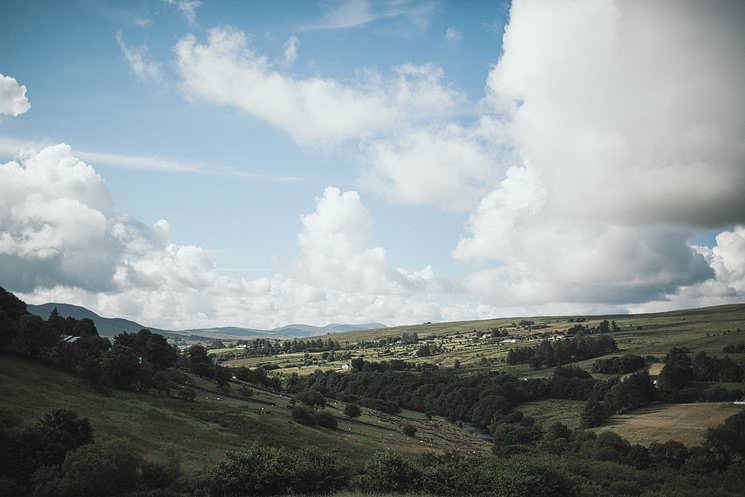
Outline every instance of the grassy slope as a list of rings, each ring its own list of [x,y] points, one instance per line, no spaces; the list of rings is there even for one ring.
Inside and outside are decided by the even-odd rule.
[[[728,403],[697,403],[693,404],[657,404],[640,409],[630,414],[613,416],[605,426],[595,429],[595,431],[612,430],[631,442],[646,445],[656,441],[661,442],[672,440],[679,441],[687,445],[698,445],[702,443],[707,429],[723,423],[726,418],[743,410],[745,406]]]
[[[604,316],[590,316],[585,324],[592,327],[604,319],[615,320],[621,330],[612,334],[621,349],[618,355],[629,353],[662,357],[674,346],[687,346],[694,355],[700,351],[721,356],[724,345],[745,342],[745,304],[731,305],[651,314]],[[498,340],[484,340],[476,338],[493,327],[507,327],[512,336],[526,335],[531,332],[510,326],[525,318],[505,318],[492,320],[408,326],[335,334],[334,338],[343,343],[377,339],[390,336],[398,336],[403,332],[416,332],[421,339],[434,335],[437,343],[448,349],[446,353],[424,358],[401,357],[395,354],[413,352],[417,346],[394,345],[388,348],[373,348],[354,351],[354,355],[376,361],[396,358],[451,367],[457,359],[464,370],[499,370],[526,377],[541,377],[551,375],[552,369],[533,370],[525,364],[511,366],[505,363],[509,348],[532,345],[531,341],[514,344],[500,344]],[[686,417],[668,416],[661,414],[644,417],[624,432],[632,436],[638,424],[656,416],[658,422],[650,424],[639,441],[645,439],[684,438],[698,443],[706,428],[721,423],[721,418],[708,412],[691,410]],[[559,421],[573,427],[578,425],[582,404],[570,401],[549,400],[521,405],[519,410],[545,424]],[[318,354],[310,355],[318,362],[303,367],[303,354],[286,354],[281,356],[238,359],[227,364],[255,366],[262,363],[274,363],[281,367],[277,372],[309,374],[318,369],[337,369],[342,361],[322,363]],[[538,317],[529,319],[549,327],[538,331],[560,331],[572,326],[568,317]],[[575,363],[589,372],[596,358]],[[618,424],[616,419],[609,428],[625,430],[626,423]],[[744,388],[745,384],[720,384],[728,388]],[[653,364],[651,374],[659,373],[662,364]],[[742,362],[743,354],[730,354],[734,359]],[[608,379],[611,375],[594,374],[597,378]],[[679,424],[683,429],[679,434],[675,426]]]
[[[521,376],[538,377],[552,374],[550,369],[534,371],[526,365],[507,366],[506,359],[509,348],[532,345],[529,341],[515,344],[500,344],[498,340],[483,340],[476,338],[494,327],[506,327],[512,336],[524,336],[532,332],[511,326],[524,318],[504,318],[500,319],[406,326],[333,334],[340,343],[378,340],[385,337],[400,336],[402,332],[416,332],[421,339],[434,335],[436,343],[447,348],[446,353],[423,358],[413,358],[409,355],[417,349],[416,345],[401,345],[355,350],[354,354],[369,360],[384,360],[397,358],[452,367],[457,359],[463,368],[473,370],[505,370]],[[664,356],[672,346],[686,346],[695,354],[700,351],[721,354],[722,346],[745,342],[745,304],[732,305],[652,314],[604,316],[590,316],[585,324],[593,326],[604,319],[615,320],[621,330],[612,334],[623,353]],[[322,362],[319,354],[310,354],[316,363],[303,365],[304,354],[284,354],[279,356],[238,359],[225,363],[231,366],[245,365],[253,367],[259,364],[271,363],[279,366],[282,373],[310,374],[317,369],[338,369],[344,361]],[[526,318],[549,327],[536,331],[541,332],[562,331],[572,326],[567,317],[533,317]],[[577,363],[589,370],[594,360]]]
[[[254,441],[272,445],[317,447],[325,451],[333,450],[352,463],[361,464],[373,451],[390,448],[407,453],[449,449],[456,450],[483,451],[488,449],[487,444],[440,419],[428,420],[410,416],[404,418],[385,415],[365,409],[362,417],[357,420],[349,420],[342,415],[343,404],[328,409],[339,418],[338,430],[306,427],[290,420],[287,397],[257,391],[254,398],[278,404],[274,406],[222,397],[218,402],[216,394],[199,390],[196,402],[186,402],[171,398],[117,391],[108,397],[97,393],[75,377],[51,368],[15,358],[0,355],[0,408],[10,410],[30,422],[52,408],[61,407],[73,410],[90,419],[98,441],[120,436],[133,441],[147,457],[156,460],[161,458],[168,445],[172,445],[180,456],[185,470],[190,471],[221,459],[226,450],[239,449]],[[418,429],[417,438],[406,437],[399,432],[402,423],[413,423]],[[211,389],[211,384],[201,381],[200,385]]]

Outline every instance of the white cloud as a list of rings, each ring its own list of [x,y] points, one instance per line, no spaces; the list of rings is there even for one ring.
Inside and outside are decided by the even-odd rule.
[[[157,82],[161,80],[161,72],[159,64],[145,61],[145,55],[147,51],[147,47],[129,48],[124,42],[121,31],[116,33],[116,40],[132,71],[138,78],[144,81],[148,80]]]
[[[422,32],[429,26],[429,15],[435,5],[431,2],[425,2],[413,0],[335,0],[327,3],[322,19],[317,23],[305,27],[306,30],[329,29],[349,29],[361,27],[382,19],[404,18]]]
[[[19,85],[15,78],[0,74],[0,115],[7,115],[15,117],[28,111],[30,107],[29,101],[26,95],[27,90],[25,85]]]
[[[444,37],[448,43],[456,43],[462,39],[462,32],[449,26],[446,30]]]
[[[299,41],[295,36],[291,36],[285,44],[284,48],[283,61],[285,66],[290,66],[294,63],[297,58]]]
[[[472,208],[498,178],[493,156],[490,152],[488,141],[480,138],[478,132],[455,125],[450,125],[442,129],[419,128],[405,131],[398,136],[373,140],[366,144],[364,158],[367,171],[363,179],[366,186],[394,201],[410,204],[436,205],[447,210],[460,211]]]
[[[428,295],[440,287],[430,267],[409,271],[388,267],[383,248],[369,246],[370,216],[357,194],[327,187],[314,212],[302,217],[303,229],[298,238],[299,257],[287,272],[252,280],[221,275],[204,248],[171,243],[169,224],[163,219],[149,227],[127,215],[115,212],[109,191],[94,168],[78,159],[67,145],[61,144],[23,153],[19,160],[0,165],[0,282],[31,302],[64,301],[88,306],[102,314],[127,317],[152,326],[179,328],[225,325],[269,327],[300,321],[318,325],[331,322],[400,321],[414,322],[440,315]]]
[[[192,26],[196,25],[196,9],[201,6],[201,0],[163,0],[166,4],[177,7],[179,11],[183,14],[189,25]]]
[[[371,71],[365,72],[358,84],[350,85],[330,79],[312,78],[297,79],[281,74],[266,57],[257,54],[247,47],[245,33],[229,28],[216,28],[211,30],[206,44],[200,44],[193,35],[182,38],[176,46],[177,62],[186,94],[194,98],[202,98],[215,103],[237,107],[287,133],[297,142],[305,144],[330,144],[352,138],[361,139],[375,132],[388,131],[402,122],[413,123],[453,113],[461,98],[456,92],[441,83],[442,71],[434,66],[404,65],[396,69],[393,77],[386,79]]]
[[[712,9],[695,2],[647,2],[577,1],[571,5],[518,0],[512,4],[501,61],[490,71],[487,85],[489,106],[507,117],[503,131],[513,146],[515,162],[499,185],[483,198],[468,222],[468,233],[453,250],[456,258],[466,261],[498,260],[499,266],[472,274],[466,282],[473,292],[490,302],[511,305],[566,302],[628,304],[666,299],[682,287],[693,287],[713,276],[724,277],[713,258],[688,246],[698,227],[720,226],[745,221],[745,104],[738,96],[745,82],[744,39],[740,33],[744,9]]]

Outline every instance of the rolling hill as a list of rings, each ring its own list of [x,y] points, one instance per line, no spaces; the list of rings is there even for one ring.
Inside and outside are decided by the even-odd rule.
[[[84,307],[62,303],[47,303],[38,305],[27,304],[27,310],[31,313],[46,319],[55,307],[61,317],[72,317],[76,319],[91,319],[102,336],[114,336],[124,331],[131,333],[147,328],[169,337],[179,336],[203,340],[268,338],[277,339],[314,337],[328,334],[348,332],[355,330],[370,330],[383,328],[386,326],[380,323],[352,324],[331,324],[321,327],[302,324],[293,324],[268,330],[248,328],[233,326],[179,330],[168,330],[147,326],[128,319],[104,317]]]

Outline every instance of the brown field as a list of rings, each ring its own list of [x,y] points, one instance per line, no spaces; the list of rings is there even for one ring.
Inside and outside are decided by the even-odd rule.
[[[711,428],[723,423],[726,418],[743,410],[745,406],[728,403],[697,403],[693,404],[662,404],[640,409],[630,414],[614,416],[603,426],[594,431],[612,430],[633,443],[638,443],[647,446],[653,442],[664,442],[670,440],[679,441],[689,446],[699,445],[703,442],[707,427]]]

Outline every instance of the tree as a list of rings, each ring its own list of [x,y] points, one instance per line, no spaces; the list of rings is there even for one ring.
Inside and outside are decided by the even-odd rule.
[[[592,395],[585,403],[581,415],[581,426],[584,428],[590,428],[600,426],[605,418],[605,411],[602,405],[596,395]]]
[[[126,443],[120,440],[115,440],[106,443],[83,446],[69,453],[65,458],[60,471],[48,470],[36,474],[35,496],[42,497],[110,497],[128,494],[138,488],[144,460]]]
[[[105,355],[103,359],[103,373],[106,383],[114,388],[127,389],[138,383],[140,379],[140,360],[136,352],[133,348],[117,343],[115,343],[110,350]]]
[[[410,437],[414,437],[417,431],[416,427],[410,424],[406,424],[402,426],[402,431],[406,436]]]
[[[322,411],[316,414],[316,420],[319,426],[332,429],[336,429],[338,424],[336,417],[328,412]]]
[[[356,418],[360,416],[361,414],[361,410],[359,406],[355,404],[347,404],[345,407],[344,414],[349,417],[352,418]]]
[[[297,394],[295,398],[302,403],[312,407],[321,407],[325,406],[325,400],[323,395],[317,390],[313,389],[309,389],[304,391]]]
[[[45,465],[50,466],[62,464],[66,453],[79,447],[93,443],[93,430],[87,418],[79,418],[75,412],[63,409],[56,409],[44,415],[34,426],[24,432],[23,438],[27,447],[33,449],[33,459],[36,467]]]
[[[368,492],[395,493],[403,493],[417,489],[422,476],[419,470],[411,463],[405,459],[399,454],[391,452],[382,452],[374,455],[370,461],[364,467],[359,483],[363,490]]]

